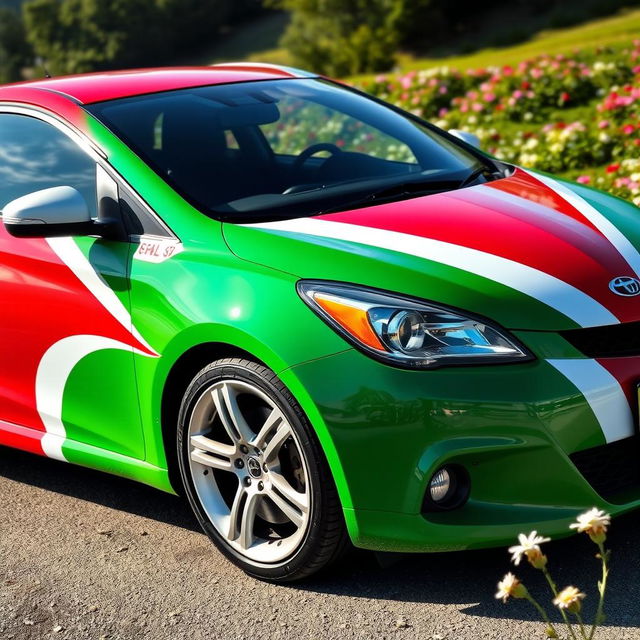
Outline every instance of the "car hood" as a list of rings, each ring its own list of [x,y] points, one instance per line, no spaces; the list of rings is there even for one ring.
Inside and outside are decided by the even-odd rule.
[[[621,294],[634,292],[613,284],[618,277],[637,278],[640,272],[640,211],[631,204],[598,191],[518,168],[511,176],[473,187],[325,215],[274,222],[241,225],[224,223],[224,235],[231,250],[241,258],[305,278],[351,282],[415,296],[489,317],[510,329],[562,330],[640,320],[640,298]]]

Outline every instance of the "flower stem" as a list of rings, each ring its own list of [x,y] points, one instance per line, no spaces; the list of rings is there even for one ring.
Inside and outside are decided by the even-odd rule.
[[[550,574],[546,566],[542,567],[542,571],[546,579],[549,584],[553,594],[556,598],[558,595],[558,591],[557,587]],[[570,621],[566,613],[563,608],[559,608],[559,610],[565,623],[566,624],[571,637],[573,640],[577,640],[577,639]]]
[[[589,640],[589,636],[587,634],[582,617],[579,612],[576,612],[575,615],[578,621],[581,636],[585,639],[583,640]]]
[[[598,625],[599,625],[603,616],[604,600],[609,569],[608,568],[608,556],[601,541],[598,545],[602,562],[602,580],[598,583],[599,595],[599,600],[595,618],[588,640],[592,640]]]
[[[558,639],[559,637],[544,608],[527,592],[526,598],[537,610],[550,630],[552,630],[555,635]]]

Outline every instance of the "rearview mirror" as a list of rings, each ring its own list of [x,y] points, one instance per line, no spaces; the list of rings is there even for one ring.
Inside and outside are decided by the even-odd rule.
[[[452,129],[448,131],[448,133],[458,138],[464,142],[479,149],[481,148],[481,143],[479,137],[473,133],[456,129]]]
[[[92,219],[86,201],[77,189],[68,186],[59,186],[30,193],[7,203],[2,212],[2,220],[8,232],[15,237],[46,237],[92,235],[98,233],[97,226]]]

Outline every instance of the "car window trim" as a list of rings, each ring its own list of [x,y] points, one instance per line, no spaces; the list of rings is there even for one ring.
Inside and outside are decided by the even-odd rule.
[[[201,214],[211,219],[222,222],[236,222],[228,210],[216,210],[189,193],[177,182],[167,175],[146,151],[130,139],[126,132],[117,128],[109,120],[102,117],[99,106],[106,106],[128,100],[134,102],[139,99],[173,93],[194,91],[202,89],[235,85],[252,84],[258,85],[279,82],[319,81],[335,88],[342,89],[376,103],[397,114],[410,123],[419,125],[428,131],[436,140],[440,138],[456,149],[465,153],[471,158],[481,162],[489,169],[496,172],[504,170],[504,164],[447,132],[407,111],[358,89],[327,77],[314,75],[309,77],[276,78],[200,85],[193,87],[180,87],[98,101],[84,105],[84,109],[119,139],[178,195]],[[273,157],[277,155],[273,150],[260,126],[256,126],[258,134],[263,138]],[[362,120],[367,124],[391,137],[397,137],[375,124]],[[420,160],[411,147],[409,147],[418,161]],[[311,214],[297,215],[292,217],[304,217]],[[335,106],[325,105],[335,111]]]
[[[148,204],[122,175],[109,163],[107,154],[103,151],[87,136],[62,119],[47,111],[32,105],[17,104],[9,102],[0,102],[0,114],[6,114],[22,115],[34,118],[51,125],[75,142],[79,147],[119,185],[123,185],[128,193],[132,195],[139,205],[151,215],[166,232],[165,238],[180,240],[176,234],[160,216]],[[134,234],[128,237],[131,243],[136,244],[140,242],[139,236]]]

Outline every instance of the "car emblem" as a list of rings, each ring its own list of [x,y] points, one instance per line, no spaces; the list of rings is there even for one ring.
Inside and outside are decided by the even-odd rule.
[[[247,461],[247,468],[250,475],[255,478],[259,478],[262,472],[260,463],[257,459],[253,457],[249,457]]]
[[[624,276],[617,277],[610,281],[609,288],[618,295],[628,297],[635,296],[640,294],[640,281],[634,277]]]

